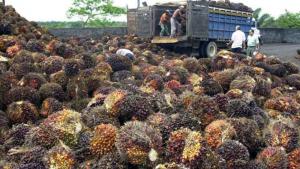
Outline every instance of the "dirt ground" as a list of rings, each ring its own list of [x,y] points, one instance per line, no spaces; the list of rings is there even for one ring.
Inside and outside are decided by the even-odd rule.
[[[297,50],[300,49],[300,44],[265,44],[264,46],[263,44],[261,51],[267,55],[268,56],[276,56],[282,60],[285,61],[292,62],[296,64],[300,67],[300,59],[296,59],[295,57],[297,56]]]

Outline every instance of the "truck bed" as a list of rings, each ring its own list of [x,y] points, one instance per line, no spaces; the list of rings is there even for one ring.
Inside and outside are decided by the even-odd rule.
[[[187,36],[181,36],[172,38],[168,37],[164,37],[157,36],[153,37],[153,38],[151,42],[155,44],[168,44],[177,43],[182,41],[186,41],[187,40]]]
[[[172,11],[177,9],[177,6],[173,6],[157,5],[147,7],[143,7],[136,10],[132,10],[128,11],[128,32],[131,34],[136,34],[142,37],[153,38],[152,43],[176,43],[187,40],[191,39],[195,39],[205,41],[225,42],[231,39],[231,36],[234,31],[236,26],[239,25],[242,31],[244,31],[247,35],[251,27],[255,27],[255,23],[252,19],[252,13],[222,8],[208,6],[208,1],[204,0],[197,1],[187,1],[187,11],[186,36],[175,38],[162,37],[158,37],[160,31],[159,22],[161,14],[167,9]]]

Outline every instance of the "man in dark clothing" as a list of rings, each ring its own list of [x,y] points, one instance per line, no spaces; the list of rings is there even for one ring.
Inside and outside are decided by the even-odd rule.
[[[161,28],[160,36],[162,37],[165,36],[170,36],[170,34],[169,30],[168,25],[170,22],[170,20],[171,14],[169,10],[166,10],[162,15],[160,18],[160,22],[159,24]]]

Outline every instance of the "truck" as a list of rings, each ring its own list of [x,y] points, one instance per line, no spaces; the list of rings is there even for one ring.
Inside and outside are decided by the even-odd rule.
[[[212,57],[216,55],[219,48],[226,48],[226,44],[231,40],[231,36],[234,31],[236,26],[239,25],[241,29],[247,36],[251,28],[255,26],[255,21],[253,18],[253,13],[239,10],[226,9],[226,8],[210,6],[207,0],[189,0],[184,4],[186,11],[187,18],[186,21],[186,30],[184,35],[173,38],[169,37],[160,37],[159,34],[160,30],[159,23],[161,14],[167,10],[174,11],[178,8],[179,4],[156,4],[158,5],[140,7],[136,9],[129,9],[127,14],[128,32],[130,34],[135,34],[139,36],[152,39],[152,43],[170,46],[175,49],[188,49],[191,55],[198,57]]]

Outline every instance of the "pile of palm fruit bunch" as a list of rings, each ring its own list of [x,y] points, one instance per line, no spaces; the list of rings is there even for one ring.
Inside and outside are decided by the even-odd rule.
[[[225,9],[236,10],[246,12],[253,12],[253,9],[246,5],[242,3],[238,3],[230,2],[230,0],[209,0],[208,2],[210,7],[222,8]],[[159,3],[158,4],[166,6],[175,6],[182,5],[186,4],[186,1],[182,0],[182,1],[175,2]]]
[[[210,1],[209,2],[209,6],[214,7],[223,8],[228,9],[241,11],[246,12],[253,12],[253,9],[247,6],[242,3],[237,3],[231,2],[228,0],[212,0]]]
[[[220,51],[215,58],[192,58],[164,50],[139,37],[128,35],[122,37],[106,36],[99,40],[71,38],[62,41],[45,32],[33,33],[41,28],[29,22],[24,22],[24,29],[30,30],[19,34],[12,33],[19,28],[17,20],[21,19],[11,7],[6,7],[2,14],[16,17],[2,17],[0,29],[4,30],[9,26],[13,30],[0,34],[0,168],[10,169],[155,169],[300,169],[299,127],[300,123],[300,78],[299,69],[295,64],[283,62],[275,57],[268,57],[259,53],[252,59],[226,51]],[[125,47],[135,52],[136,58],[133,62],[125,57],[111,55],[117,48],[118,42],[125,42]]]

